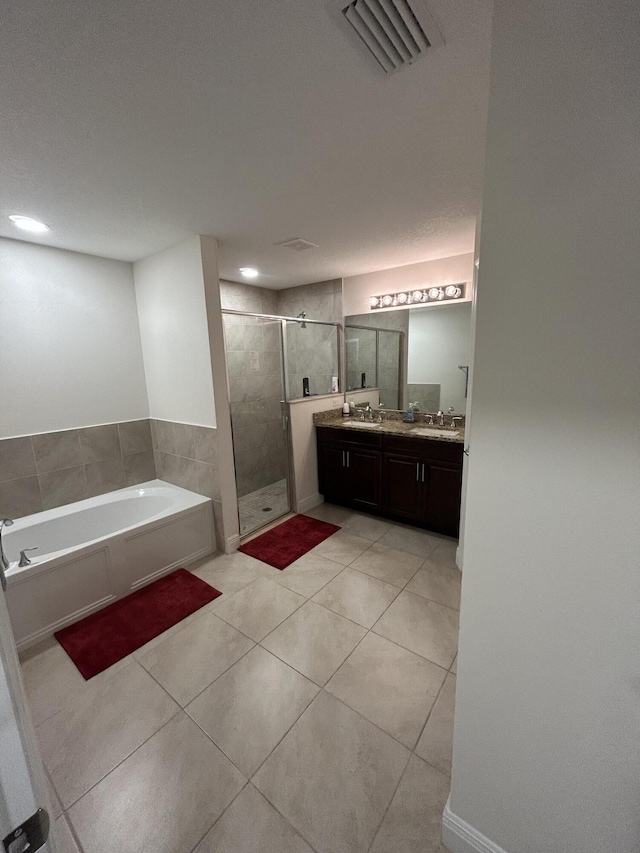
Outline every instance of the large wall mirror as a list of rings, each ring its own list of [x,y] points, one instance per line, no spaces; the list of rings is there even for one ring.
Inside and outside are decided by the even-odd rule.
[[[465,414],[471,331],[471,302],[461,302],[452,304],[415,307],[393,311],[347,316],[345,320],[346,382],[347,391],[369,387],[379,388],[381,404],[390,409],[406,409],[410,403],[417,403],[420,412],[448,411],[451,407],[456,413]]]

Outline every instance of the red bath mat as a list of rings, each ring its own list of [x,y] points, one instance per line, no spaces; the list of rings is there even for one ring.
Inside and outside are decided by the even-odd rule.
[[[260,560],[278,569],[283,569],[317,545],[339,530],[339,526],[303,515],[297,515],[238,548],[241,552]]]
[[[55,633],[56,637],[85,679],[89,679],[123,658],[186,617],[223,594],[185,569],[181,568],[70,626]]]

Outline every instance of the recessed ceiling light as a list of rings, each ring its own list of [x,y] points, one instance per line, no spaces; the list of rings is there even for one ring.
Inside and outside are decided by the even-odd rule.
[[[15,225],[23,230],[35,233],[43,233],[50,230],[47,225],[30,217],[15,214],[8,217]]]
[[[257,269],[247,267],[239,268],[239,270],[244,277],[248,279],[254,279],[258,277],[259,273]]]

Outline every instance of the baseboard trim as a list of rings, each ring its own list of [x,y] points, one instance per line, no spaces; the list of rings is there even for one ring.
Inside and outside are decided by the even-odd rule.
[[[304,513],[324,502],[324,498],[319,492],[309,497],[303,499],[297,502],[297,513]]]
[[[225,553],[230,554],[235,553],[238,549],[240,545],[240,534],[234,534],[226,539]]]
[[[457,815],[451,811],[449,799],[448,798],[444,811],[442,821],[442,839],[445,846],[453,853],[508,853],[502,848],[493,842]]]

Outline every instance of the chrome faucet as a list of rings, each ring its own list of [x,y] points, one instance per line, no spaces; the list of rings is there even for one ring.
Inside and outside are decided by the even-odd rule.
[[[366,415],[366,419],[371,422],[373,422],[373,410],[369,403],[367,405],[364,410],[364,414]]]
[[[444,426],[444,413],[441,409],[437,412],[437,416],[439,419],[438,423],[440,426]]]
[[[456,416],[452,417],[452,427],[454,427],[454,428],[459,425],[455,422],[462,422],[463,418],[462,416]]]
[[[0,520],[0,561],[4,570],[9,569],[9,561],[5,554],[4,549],[2,543],[2,530],[6,527],[8,527],[14,524],[13,520],[6,518]]]

